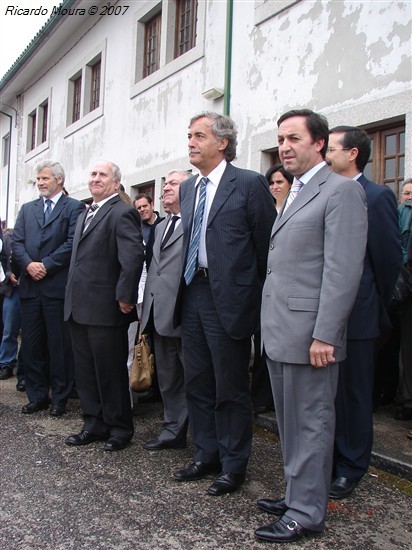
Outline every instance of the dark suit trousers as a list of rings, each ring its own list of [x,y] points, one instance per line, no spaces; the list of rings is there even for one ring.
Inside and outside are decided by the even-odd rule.
[[[374,372],[376,352],[376,339],[366,340],[347,340],[347,357],[340,365],[338,387],[335,403],[336,411],[336,427],[334,453],[334,472],[337,477],[345,477],[351,479],[361,479],[368,469],[371,455],[373,438],[373,394]]]
[[[84,424],[83,429],[99,436],[111,435],[116,436],[129,440],[133,435],[133,420],[130,399],[128,373],[127,367],[128,345],[127,325],[110,327],[104,326],[83,325],[70,320],[70,324],[74,356],[76,387],[80,400],[83,412]]]
[[[158,382],[164,408],[164,421],[162,431],[158,438],[162,442],[186,438],[188,419],[186,400],[186,394],[184,380],[184,370],[182,362],[181,338],[161,336],[154,329],[153,333],[154,345],[156,356],[156,366],[158,377]]]
[[[218,319],[208,279],[196,276],[190,285],[184,289],[182,316],[182,342],[189,423],[196,448],[195,461],[212,462],[220,460],[224,472],[245,473],[251,450],[252,434],[252,425],[251,402],[249,389],[248,366],[250,354],[250,338],[235,340],[228,336]]]
[[[65,359],[66,352],[68,344],[67,333],[63,318],[64,300],[37,296],[39,297],[21,299],[21,314],[22,342],[24,350],[24,356],[26,391],[29,401],[41,401],[47,398],[51,387],[53,404],[64,406],[73,387],[73,373],[72,366]]]

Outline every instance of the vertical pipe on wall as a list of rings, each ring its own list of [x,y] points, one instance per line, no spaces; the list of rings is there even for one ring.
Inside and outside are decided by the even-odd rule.
[[[224,107],[224,115],[230,115],[231,82],[232,49],[233,20],[233,0],[227,0],[227,9],[226,32],[225,66]]]

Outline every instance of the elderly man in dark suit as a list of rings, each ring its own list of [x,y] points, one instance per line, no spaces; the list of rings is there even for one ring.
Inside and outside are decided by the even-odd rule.
[[[373,389],[377,342],[382,330],[390,329],[391,325],[387,309],[391,301],[393,289],[399,273],[401,261],[400,235],[396,199],[394,193],[390,189],[367,180],[363,173],[371,152],[371,142],[365,131],[355,127],[340,126],[330,130],[327,161],[334,172],[359,182],[365,191],[368,209],[368,228],[367,243],[362,276],[355,303],[348,321],[347,357],[341,364],[336,401],[336,422],[333,481],[329,493],[330,498],[339,499],[349,496],[369,467],[372,448],[373,432]]]
[[[143,332],[150,329],[153,337],[159,387],[164,407],[164,418],[163,429],[157,438],[144,444],[144,448],[151,451],[172,448],[185,448],[186,442],[188,419],[184,381],[184,373],[182,360],[181,329],[173,326],[173,316],[180,279],[183,232],[180,215],[179,192],[180,184],[190,176],[189,172],[174,170],[167,174],[163,189],[163,204],[169,209],[170,215],[156,226],[152,259],[146,280],[141,323]]]
[[[70,321],[75,364],[76,386],[82,406],[84,422],[81,432],[68,437],[65,442],[70,445],[85,445],[97,440],[107,440],[103,448],[108,451],[117,451],[127,446],[134,433],[127,367],[129,322],[135,321],[138,284],[144,260],[144,252],[141,231],[140,216],[136,210],[121,200],[118,194],[121,176],[118,166],[109,161],[100,161],[94,165],[90,173],[89,188],[94,201],[87,212],[79,218],[75,233],[65,299],[65,319]]]
[[[271,235],[267,274],[262,296],[262,339],[270,375],[284,462],[286,493],[284,499],[260,499],[257,504],[264,511],[280,516],[277,522],[258,528],[255,533],[259,539],[278,543],[295,541],[305,534],[321,532],[324,528],[331,479],[335,418],[334,402],[338,380],[339,364],[346,356],[346,324],[358,290],[365,254],[367,222],[365,194],[360,184],[332,172],[324,161],[328,143],[328,125],[325,117],[306,109],[286,112],[278,120],[279,153],[284,166],[295,177],[291,190],[274,224]]]
[[[269,236],[275,215],[275,210],[266,179],[257,173],[237,168],[230,163],[236,156],[236,127],[229,117],[207,112],[191,118],[188,136],[189,160],[201,173],[182,183],[180,189],[180,202],[184,237],[181,300],[182,339],[189,421],[196,450],[193,463],[175,472],[173,477],[180,482],[199,479],[211,473],[220,473],[208,489],[209,495],[220,495],[234,491],[243,483],[251,450],[252,424],[248,369],[252,336],[258,328],[262,286],[265,275]]]
[[[85,205],[63,193],[65,176],[63,168],[59,163],[51,160],[45,160],[36,166],[36,177],[40,198],[23,205],[20,210],[16,222],[13,235],[13,260],[19,265],[21,272],[19,288],[21,307],[22,342],[24,350],[25,374],[25,385],[29,403],[23,406],[22,413],[31,414],[49,407],[49,390],[51,387],[51,402],[50,415],[58,417],[65,413],[67,400],[73,386],[73,373],[69,362],[65,360],[70,345],[67,328],[63,321],[64,294],[66,285],[74,232],[78,216],[85,209]]]

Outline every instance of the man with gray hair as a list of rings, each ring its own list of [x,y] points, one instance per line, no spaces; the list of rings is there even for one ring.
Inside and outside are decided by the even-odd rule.
[[[155,235],[152,259],[146,280],[141,324],[143,332],[149,331],[153,337],[158,382],[164,409],[163,429],[158,437],[144,444],[144,448],[151,451],[174,448],[185,448],[188,419],[185,391],[181,341],[181,329],[173,327],[173,315],[179,286],[183,235],[183,231],[180,217],[179,188],[182,182],[190,177],[189,171],[173,170],[167,174],[163,189],[163,203],[169,209],[170,215],[155,227]]]
[[[64,296],[72,247],[74,231],[79,214],[85,209],[85,205],[63,193],[65,175],[62,165],[52,160],[45,160],[36,166],[36,182],[41,197],[21,206],[15,225],[13,237],[13,260],[17,262],[21,270],[20,285],[22,340],[24,351],[25,373],[25,385],[29,403],[23,406],[22,413],[31,414],[49,408],[49,391],[51,388],[51,402],[50,415],[58,417],[65,413],[67,400],[73,386],[73,374],[70,362],[65,360],[70,344],[67,330],[63,321]]]
[[[94,201],[87,212],[79,217],[74,236],[73,249],[65,295],[65,320],[69,321],[73,345],[77,389],[82,407],[84,423],[80,433],[71,435],[65,440],[68,445],[86,445],[98,440],[105,440],[104,451],[118,451],[127,446],[134,433],[127,366],[128,350],[128,325],[137,319],[136,309],[138,286],[144,259],[144,253],[139,214],[133,207],[122,201],[118,194],[121,176],[119,167],[111,161],[99,161],[93,165],[89,178],[89,188]]]
[[[180,185],[180,200],[183,230],[183,251],[180,294],[176,314],[181,317],[183,354],[189,422],[195,447],[194,462],[174,473],[175,480],[184,482],[202,478],[212,473],[220,474],[208,489],[208,494],[216,496],[235,491],[244,481],[252,443],[252,419],[248,369],[252,336],[258,328],[262,288],[265,276],[270,231],[275,217],[275,209],[266,179],[258,173],[234,167],[231,162],[236,157],[237,131],[233,122],[229,117],[205,111],[190,120],[188,136],[189,161],[201,172]]]

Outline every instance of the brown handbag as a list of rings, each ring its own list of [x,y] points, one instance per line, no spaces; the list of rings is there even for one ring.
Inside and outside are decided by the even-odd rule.
[[[154,357],[151,352],[147,334],[142,334],[139,329],[139,337],[134,349],[134,357],[131,369],[130,382],[130,386],[133,391],[147,391],[151,386],[154,373]]]

